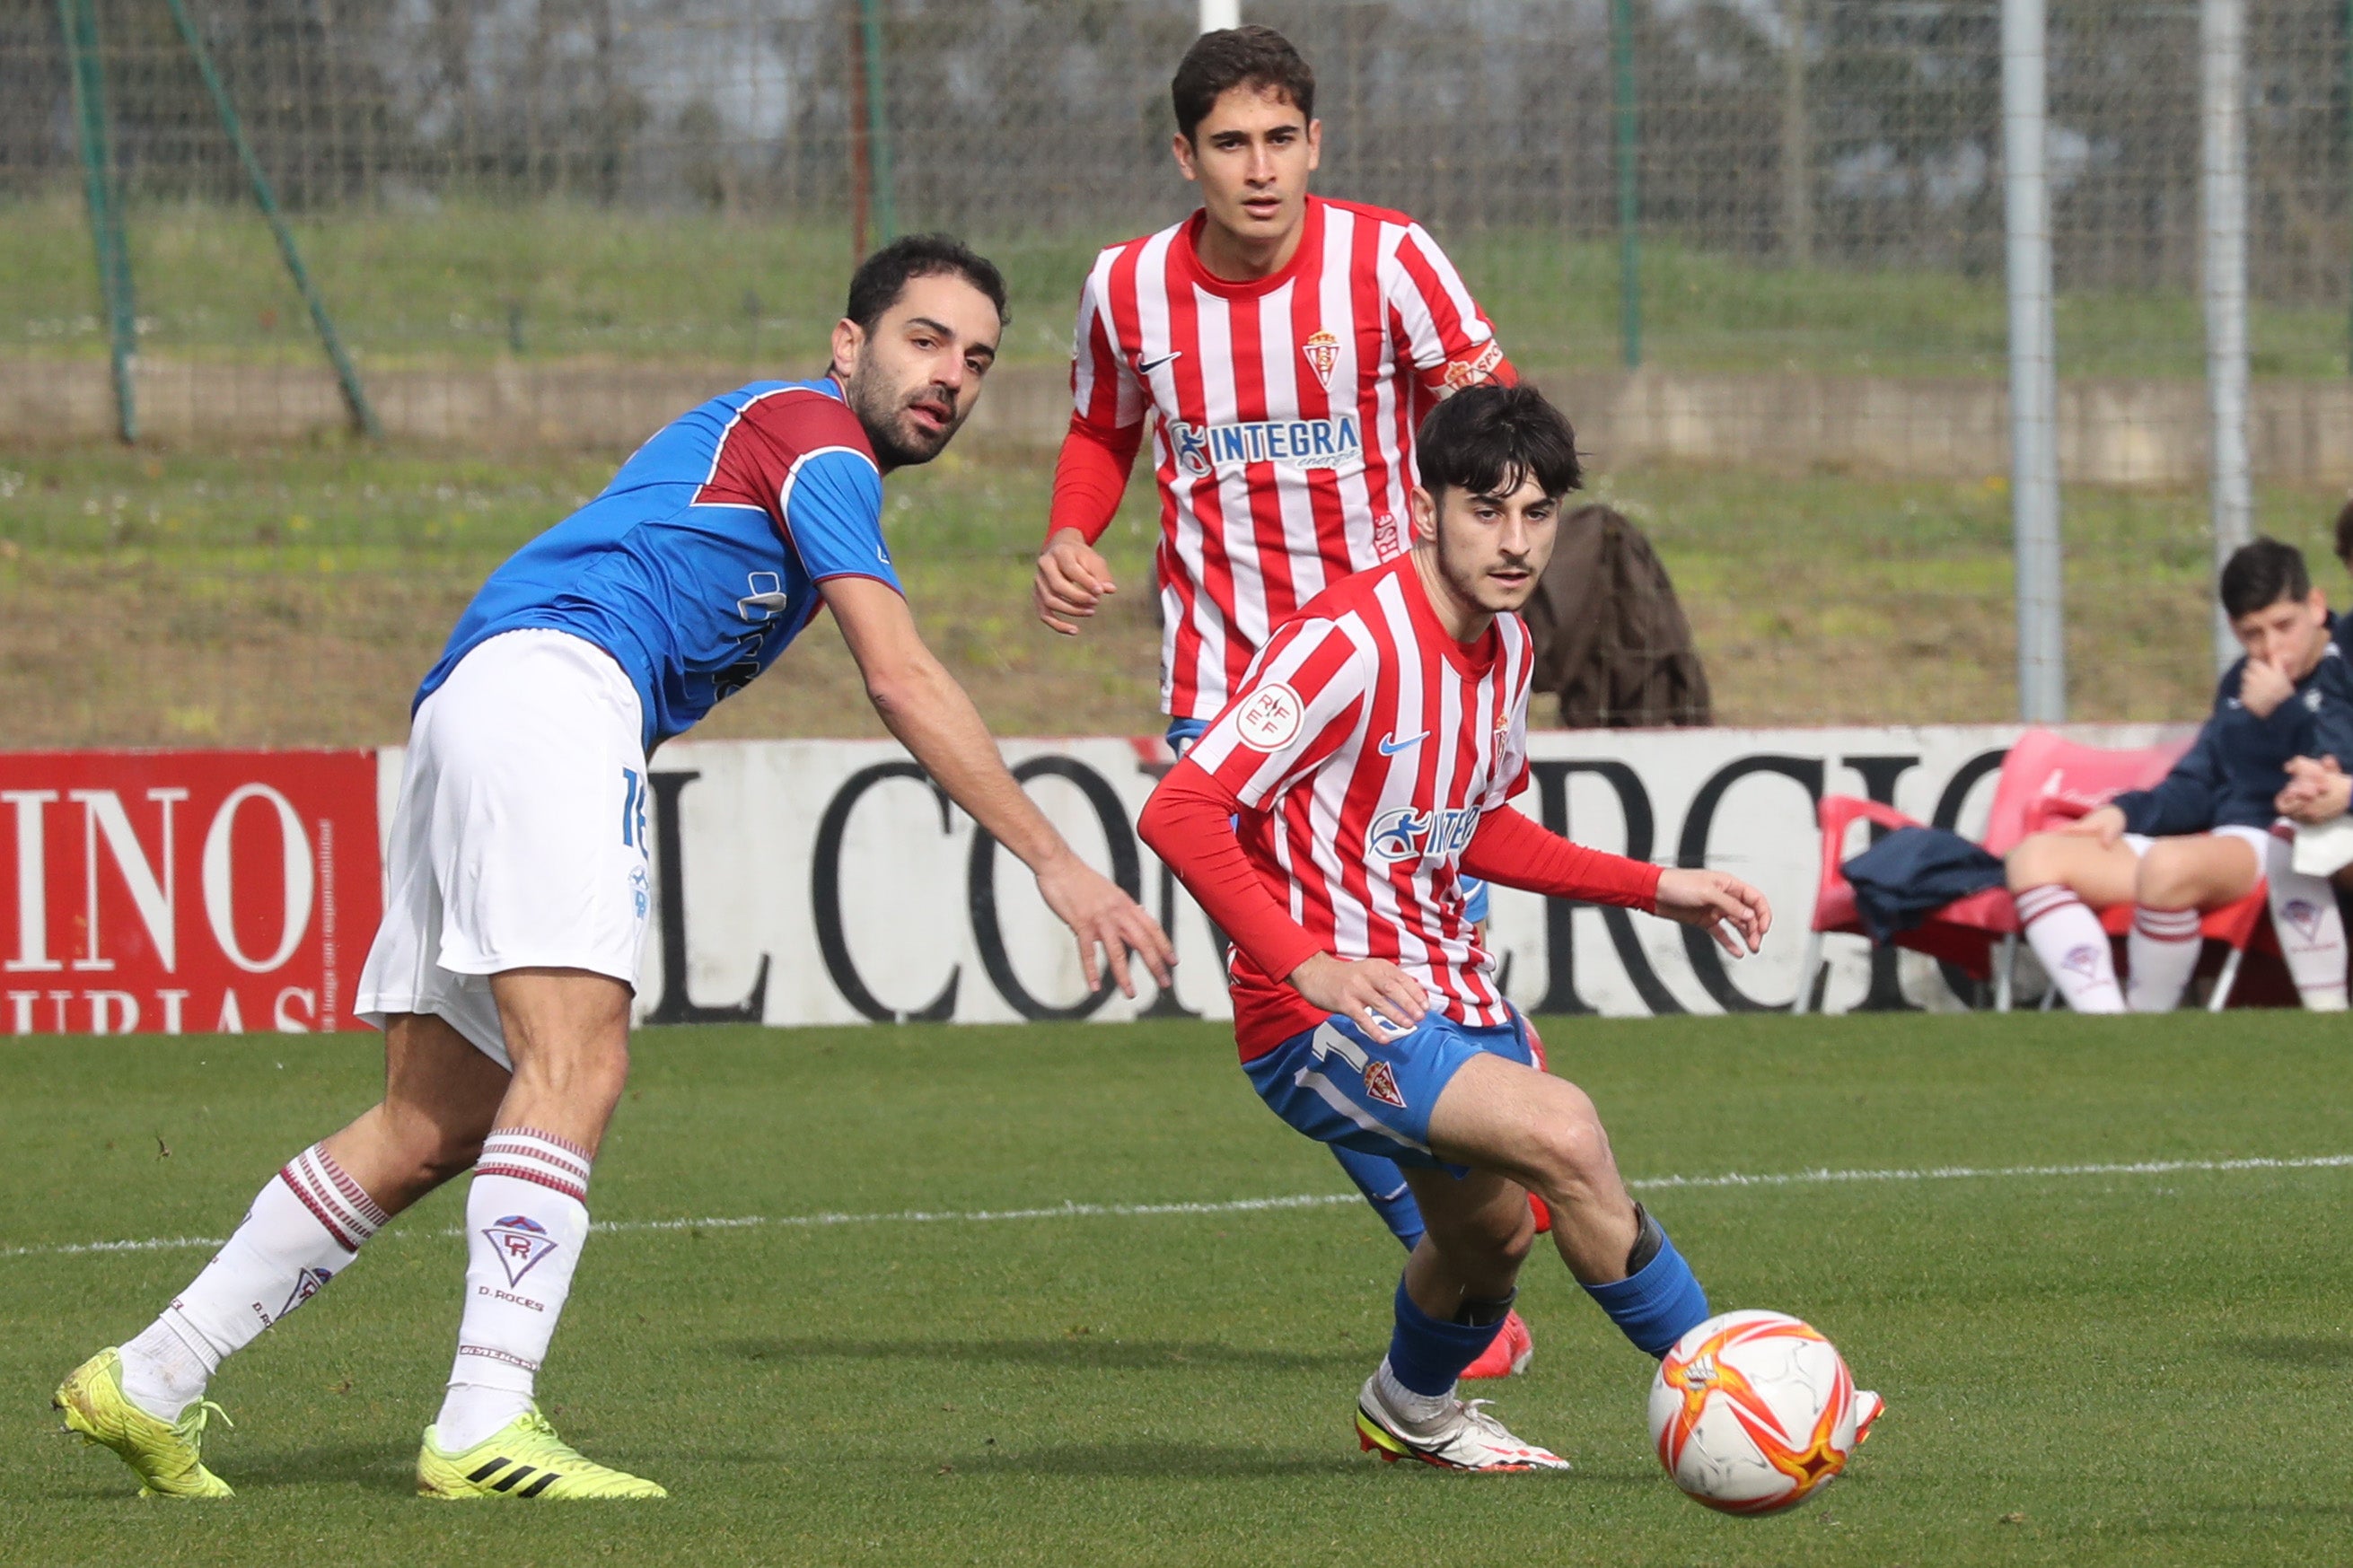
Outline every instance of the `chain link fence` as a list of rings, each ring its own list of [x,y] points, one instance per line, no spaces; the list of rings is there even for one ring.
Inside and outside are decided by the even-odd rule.
[[[1193,27],[1190,0],[879,0],[881,103],[869,115],[856,1],[545,0],[489,8],[440,0],[357,6],[320,0],[186,0],[280,199],[312,226],[358,342],[378,351],[508,347],[511,306],[555,350],[596,342],[577,301],[532,297],[582,238],[599,247],[638,239],[680,273],[729,268],[724,226],[782,303],[798,292],[777,260],[838,273],[860,189],[885,161],[895,178],[873,196],[906,226],[948,226],[1039,262],[1038,296],[1060,314],[1072,268],[1102,240],[1159,225],[1188,205],[1168,162],[1166,79]],[[1550,359],[1606,364],[1617,353],[1615,303],[1620,204],[1612,16],[1628,26],[1638,230],[1646,248],[1646,358],[1696,368],[1730,363],[1852,368],[1855,353],[1934,370],[1979,370],[2001,351],[1997,0],[1311,0],[1250,8],[1291,35],[1319,69],[1326,192],[1408,209],[1487,269],[1484,289]],[[2050,50],[2058,284],[2078,303],[2065,348],[2080,374],[2194,374],[2198,126],[2196,1],[2055,0]],[[2347,6],[2337,0],[2251,0],[2254,290],[2274,316],[2263,371],[2328,374],[2345,368],[2348,276]],[[164,0],[94,0],[118,175],[142,226],[240,221],[248,188]],[[71,227],[82,182],[60,8],[0,14],[0,186],[23,252],[47,207]],[[58,281],[11,276],[16,339],[73,334],[87,280],[60,255]],[[159,248],[150,347],[237,337],[181,295]],[[370,296],[365,271],[436,262],[443,288],[417,277],[406,316]],[[713,302],[681,278],[670,324],[683,329]],[[638,354],[680,353],[693,332],[612,345]],[[702,326],[721,351],[740,351],[742,321]],[[224,268],[249,247],[225,233]],[[1910,280],[1902,310],[1881,291]]]
[[[1998,0],[1267,0],[1244,13],[1288,32],[1316,68],[1326,142],[1319,190],[1411,211],[1453,252],[1515,357],[1567,403],[1597,457],[1601,489],[1653,534],[1684,594],[1727,721],[1997,719],[2011,714]],[[180,0],[394,444],[618,450],[676,408],[738,378],[815,370],[860,237],[934,226],[964,233],[1005,264],[1016,295],[1005,370],[982,415],[1001,446],[1052,440],[1075,288],[1095,247],[1181,216],[1191,195],[1170,163],[1166,81],[1198,20],[1193,0]],[[0,441],[28,450],[111,428],[73,28],[86,16],[130,263],[142,426],[165,445],[269,446],[342,424],[345,412],[171,0],[66,0],[0,10]],[[2051,0],[2051,140],[2075,712],[2085,717],[2194,717],[2208,686],[2196,2]],[[2346,0],[2249,0],[2255,459],[2262,527],[2314,545],[2353,453],[2353,141]],[[987,458],[972,453],[1000,510],[941,503],[942,551],[998,564],[1013,595],[1044,503],[1037,460]],[[62,548],[90,519],[173,515],[81,458],[60,459],[53,521],[31,457],[0,517],[22,547]],[[351,546],[412,548],[418,522],[404,510]],[[972,656],[1025,634],[1005,609]],[[1151,519],[1132,496],[1134,573]]]

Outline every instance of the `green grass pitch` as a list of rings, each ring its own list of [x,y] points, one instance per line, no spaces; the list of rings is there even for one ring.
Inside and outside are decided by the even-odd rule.
[[[1892,1408],[1849,1474],[1810,1508],[1772,1521],[1722,1520],[1679,1498],[1648,1453],[1641,1411],[1649,1371],[1546,1253],[1530,1266],[1521,1299],[1538,1343],[1531,1374],[1491,1392],[1514,1427],[1575,1458],[1573,1476],[1466,1478],[1379,1465],[1356,1448],[1349,1402],[1383,1345],[1397,1252],[1355,1203],[1145,1215],[1103,1208],[1339,1194],[1337,1169],[1256,1103],[1215,1026],[649,1033],[595,1182],[593,1241],[543,1389],[565,1432],[590,1453],[665,1480],[669,1503],[569,1508],[436,1505],[408,1495],[415,1447],[448,1367],[462,1264],[456,1186],[399,1220],[333,1288],[226,1369],[213,1392],[237,1420],[207,1456],[241,1495],[221,1506],[139,1502],[113,1458],[56,1435],[47,1394],[79,1357],[134,1332],[205,1258],[204,1247],[66,1251],[97,1240],[221,1237],[275,1164],[367,1102],[377,1066],[371,1040],[18,1041],[0,1054],[0,1563],[1130,1563],[2088,1564],[2340,1561],[2353,1531],[2351,1168],[2310,1163],[2353,1152],[2340,1026],[2280,1014],[2115,1020],[2049,1016],[1546,1022],[1556,1067],[1596,1094],[1630,1178],[1973,1167],[1979,1174],[1646,1188],[1719,1305],[1785,1309],[1823,1327]],[[926,1220],[1072,1205],[1092,1214]],[[2304,1165],[2195,1169],[2263,1156]]]

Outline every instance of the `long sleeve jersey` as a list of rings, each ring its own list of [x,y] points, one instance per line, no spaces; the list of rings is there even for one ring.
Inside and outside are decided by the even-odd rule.
[[[2125,813],[2126,831],[2157,837],[2202,833],[2225,826],[2267,826],[2277,817],[2274,801],[2287,782],[2286,764],[2292,757],[2332,755],[2353,769],[2353,668],[2333,642],[2312,671],[2297,683],[2295,693],[2266,717],[2257,718],[2238,699],[2246,660],[2232,664],[2218,685],[2211,714],[2190,750],[2155,788],[2121,794],[2113,803]]]

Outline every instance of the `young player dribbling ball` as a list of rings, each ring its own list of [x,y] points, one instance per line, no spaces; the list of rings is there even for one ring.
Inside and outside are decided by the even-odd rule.
[[[1206,33],[1190,47],[1171,81],[1176,163],[1200,192],[1201,207],[1183,223],[1104,249],[1083,288],[1073,342],[1074,411],[1057,466],[1048,543],[1038,563],[1034,603],[1047,626],[1074,636],[1115,584],[1094,544],[1115,514],[1152,413],[1163,531],[1156,559],[1163,626],[1163,701],[1170,745],[1180,752],[1200,735],[1274,628],[1333,582],[1396,558],[1406,547],[1414,430],[1436,401],[1461,387],[1516,379],[1493,330],[1448,258],[1422,227],[1399,213],[1315,196],[1307,188],[1323,144],[1311,68],[1282,34],[1256,26]],[[1387,1158],[1335,1146],[1340,1163],[1408,1249],[1420,1237],[1423,1220],[1400,1171]],[[1503,1375],[1527,1364],[1530,1337],[1515,1313],[1472,1375]],[[1483,889],[1472,888],[1472,920],[1485,919]]]
[[[823,380],[757,383],[709,402],[655,434],[591,503],[533,541],[491,575],[421,688],[388,846],[386,910],[361,978],[354,1010],[385,1030],[386,1088],[381,1103],[295,1157],[263,1187],[227,1245],[142,1333],[76,1368],[53,1398],[69,1428],[119,1454],[151,1494],[199,1499],[232,1495],[202,1461],[209,1381],[227,1359],[326,1286],[391,1217],[468,1168],[466,1302],[445,1399],[419,1449],[417,1490],[438,1500],[663,1497],[659,1484],[592,1462],[563,1442],[534,1405],[535,1386],[590,1228],[586,1200],[592,1165],[627,1076],[630,1009],[648,913],[646,754],[756,678],[823,609],[831,613],[888,727],[977,824],[1031,868],[1047,905],[1075,932],[1090,985],[1103,960],[1128,994],[1131,947],[1165,986],[1173,952],[1154,920],[1072,852],[1008,773],[970,700],[917,635],[881,528],[883,473],[935,458],[970,414],[1003,331],[1005,287],[991,264],[943,236],[914,236],[880,250],[857,270]]]
[[[1636,1346],[1655,1357],[1711,1315],[1703,1289],[1658,1225],[1627,1193],[1591,1100],[1533,1064],[1525,1021],[1504,997],[1463,904],[1465,873],[1537,892],[1643,910],[1706,930],[1734,956],[1757,950],[1772,918],[1761,893],[1721,871],[1661,868],[1569,844],[1506,804],[1527,785],[1525,728],[1531,645],[1518,616],[1549,558],[1560,500],[1580,481],[1572,429],[1532,388],[1480,387],[1439,405],[1419,430],[1409,552],[1324,591],[1275,633],[1198,742],[1162,781],[1140,818],[1139,831],[1237,945],[1230,970],[1237,1038],[1250,1083],[1278,1116],[1312,1139],[1391,1158],[1404,1167],[1427,1226],[1398,1281],[1389,1352],[1361,1389],[1356,1425],[1363,1447],[1451,1469],[1510,1471],[1568,1468],[1455,1393],[1458,1377],[1497,1335],[1535,1234],[1527,1193],[1549,1201],[1555,1246],[1575,1277]],[[1863,1394],[1859,1432],[1879,1414],[1877,1395]]]

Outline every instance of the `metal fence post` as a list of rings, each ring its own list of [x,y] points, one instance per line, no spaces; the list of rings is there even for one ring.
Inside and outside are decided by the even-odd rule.
[[[1782,240],[1785,260],[1799,267],[1810,264],[1812,258],[1812,212],[1807,53],[1807,0],[1782,0],[1782,18],[1787,37],[1784,47],[1781,112]]]
[[[309,313],[333,369],[354,426],[364,436],[380,438],[382,432],[355,368],[302,261],[295,238],[283,218],[270,184],[243,132],[241,121],[183,0],[167,0],[173,17],[199,72],[255,197],[272,231],[285,266]]]
[[[1639,124],[1636,95],[1634,27],[1631,0],[1611,0],[1610,23],[1614,73],[1616,157],[1615,161],[1620,247],[1621,353],[1627,369],[1639,368],[1642,361],[1642,327],[1641,279],[1640,203],[1637,158]]]
[[[1237,27],[1241,25],[1240,0],[1201,0],[1198,7],[1199,31],[1203,33]]]
[[[872,174],[874,212],[881,241],[887,245],[898,237],[895,206],[893,163],[884,74],[881,0],[860,0],[865,97]]]
[[[2001,18],[2003,132],[2019,704],[2022,721],[2052,724],[2065,719],[2066,689],[2061,509],[2057,452],[2052,251],[2049,216],[2046,107],[2047,21],[2044,0],[2003,0]]]
[[[2247,195],[2244,117],[2246,0],[2203,0],[2200,16],[2202,68],[2201,206],[2204,246],[2204,300],[2209,398],[2212,429],[2211,516],[2216,570],[2252,535],[2253,507],[2248,439]],[[2219,603],[2213,612],[2217,668],[2226,668],[2241,652]]]
[[[849,47],[852,57],[848,84],[849,99],[847,141],[849,166],[849,191],[852,250],[849,262],[853,268],[862,262],[870,250],[872,180],[869,142],[867,45],[862,18],[862,5],[853,5],[849,21]]]
[[[120,187],[113,165],[98,21],[93,0],[58,0],[66,48],[78,146],[83,164],[95,263],[110,338],[110,357],[119,437],[128,445],[139,437],[132,365],[137,353],[135,308]]]

